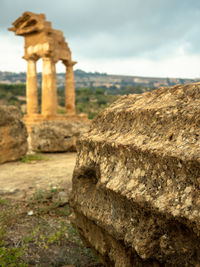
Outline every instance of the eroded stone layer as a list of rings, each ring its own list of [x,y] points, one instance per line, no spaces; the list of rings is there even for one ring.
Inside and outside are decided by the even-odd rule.
[[[22,115],[18,109],[16,107],[12,106],[0,106],[0,163],[17,160],[23,157],[26,153],[28,148],[27,137],[27,131],[25,125],[22,121]]]
[[[108,108],[99,114],[92,124],[89,132],[82,137],[78,144],[78,155],[73,177],[73,189],[70,202],[73,211],[72,222],[77,229],[86,245],[91,247],[101,259],[106,266],[126,267],[131,266],[200,266],[200,84],[192,84],[183,86],[179,85],[169,88],[161,88],[155,91],[138,95],[123,96]]]

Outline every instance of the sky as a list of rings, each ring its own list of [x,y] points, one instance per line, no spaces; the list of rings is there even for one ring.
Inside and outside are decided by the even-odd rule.
[[[0,0],[0,71],[7,71],[22,72],[26,71],[26,61],[22,59],[24,52],[24,38],[19,36],[15,36],[13,32],[8,31],[7,28],[12,26],[12,23],[26,11],[38,13],[45,13],[47,20],[52,22],[52,28],[62,30],[72,52],[72,59],[78,62],[74,69],[81,69],[85,71],[138,76],[161,77],[200,78],[200,0],[78,0]],[[65,69],[60,62],[56,66],[57,72],[64,72]],[[37,65],[37,70],[41,72],[42,64],[41,59]]]

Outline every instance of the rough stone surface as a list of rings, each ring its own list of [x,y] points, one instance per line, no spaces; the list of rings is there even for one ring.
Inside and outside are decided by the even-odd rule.
[[[87,131],[89,127],[89,123],[87,122],[72,121],[67,122],[63,121],[56,121],[54,122],[46,122],[34,125],[33,127],[30,135],[31,139],[31,143],[32,149],[35,151],[48,152],[59,152],[72,151],[76,151],[76,142],[80,135],[81,134]]]
[[[73,177],[72,194],[70,198],[70,204],[73,210],[72,222],[79,232],[85,244],[94,250],[106,266],[128,267],[133,266],[200,266],[200,84],[192,84],[183,86],[179,85],[169,88],[161,88],[153,92],[140,95],[131,95],[122,97],[108,108],[99,114],[93,122],[89,131],[78,143],[78,155]]]
[[[20,112],[16,107],[12,106],[0,106],[0,163],[3,163],[9,161],[14,161],[19,159],[23,157],[26,153],[28,148],[27,137],[27,133],[26,128],[24,124],[21,120],[22,116]]]

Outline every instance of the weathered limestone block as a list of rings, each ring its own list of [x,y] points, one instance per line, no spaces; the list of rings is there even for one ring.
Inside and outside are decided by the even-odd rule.
[[[180,85],[169,88],[161,88],[155,91],[138,95],[123,96],[108,108],[99,114],[93,122],[88,133],[82,137],[78,143],[78,155],[73,177],[73,188],[70,202],[73,212],[71,220],[73,224],[77,229],[86,245],[92,248],[99,256],[106,266],[128,267],[133,266],[200,266],[200,83],[182,86]]]
[[[89,126],[89,122],[85,121],[86,122],[74,121],[56,121],[52,122],[44,122],[37,124],[33,125],[30,136],[31,142],[31,147],[34,151],[49,152],[59,152],[72,151],[76,151],[76,142],[80,135],[88,130]]]
[[[23,157],[26,153],[28,148],[27,137],[27,131],[25,126],[21,119],[22,119],[22,116],[20,112],[16,107],[12,106],[2,106],[4,105],[0,106],[0,163],[3,163],[9,161],[14,161],[19,159]]]

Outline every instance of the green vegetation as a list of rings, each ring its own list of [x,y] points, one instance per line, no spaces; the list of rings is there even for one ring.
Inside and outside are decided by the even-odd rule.
[[[87,113],[89,119],[93,119],[100,111],[107,107],[112,103],[117,100],[117,99],[120,95],[131,94],[139,94],[144,92],[145,91],[149,91],[153,89],[145,89],[141,86],[125,86],[127,87],[120,89],[115,88],[117,87],[105,88],[77,88],[76,91],[76,105],[77,113]]]
[[[70,213],[70,209],[68,204],[64,204],[59,201],[58,194],[64,189],[58,188],[51,188],[49,189],[36,191],[28,200],[14,200],[0,199],[0,266],[5,267],[46,266],[55,266],[74,265],[77,267],[98,267],[102,266],[97,260],[89,249],[84,247],[76,231],[70,223],[69,219]]]
[[[48,160],[48,157],[46,157],[41,154],[32,154],[24,156],[21,160],[22,162],[29,163],[33,161],[46,160]]]
[[[25,84],[0,84],[0,104],[11,105],[15,105],[19,107],[21,105],[26,103],[25,98],[22,97],[25,97]],[[20,98],[21,96],[21,100]]]
[[[130,85],[126,82],[122,80],[119,89],[115,86],[108,88],[105,87],[101,88],[92,87],[90,88],[76,88],[76,109],[78,114],[83,113],[88,114],[88,118],[92,119],[102,110],[108,106],[116,100],[120,95],[131,94],[139,94],[145,92],[143,91],[148,91],[153,90],[140,85]],[[22,105],[26,103],[25,92],[25,84],[0,84],[0,104],[15,105],[22,108]],[[59,105],[58,109],[58,113],[65,113],[65,95],[64,88],[60,87],[58,90],[58,101]],[[39,90],[39,105],[41,102],[41,90]],[[24,112],[23,108],[21,112]]]
[[[116,100],[119,97],[116,95],[108,95],[105,89],[103,88],[97,88],[93,89],[89,88],[77,88],[76,91],[76,110],[78,114],[82,113],[86,113],[87,114],[89,119],[93,119],[101,110],[105,108]],[[64,91],[65,90],[62,89],[58,90],[58,95],[59,105],[64,108],[65,102],[64,95]],[[61,109],[63,108],[59,108],[59,113],[63,113],[65,111]]]
[[[25,96],[26,92],[26,85],[24,84],[0,84],[0,99],[2,95],[10,93],[11,94],[17,96]]]
[[[131,94],[137,94],[144,93],[142,92],[153,90],[151,89],[136,85],[135,86],[129,85],[125,85],[119,89],[114,86],[115,87],[105,88],[107,87],[99,88],[92,88],[94,87],[88,88],[76,88],[76,109],[78,114],[83,113],[89,114],[88,115],[88,119],[92,119],[102,110],[107,107],[116,100],[120,95]],[[64,88],[59,88],[58,93],[58,98],[59,106],[60,106],[58,110],[59,113],[63,113],[66,111],[63,108],[65,105]]]
[[[97,88],[93,90],[89,88],[78,88],[76,91],[76,105],[77,113],[87,113],[89,119],[93,119],[98,113],[100,111],[105,108],[117,99],[117,96],[109,95],[106,94],[105,90],[101,88]]]

